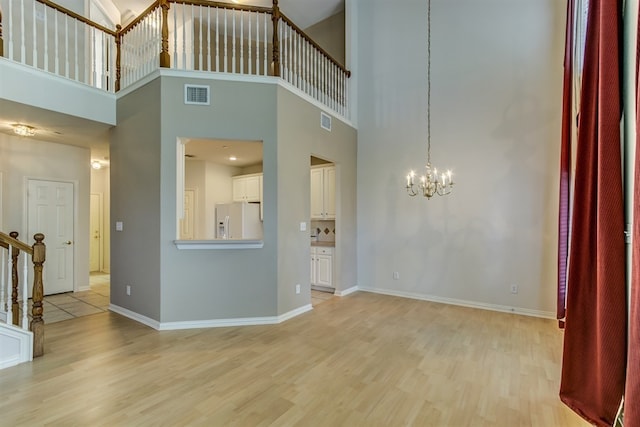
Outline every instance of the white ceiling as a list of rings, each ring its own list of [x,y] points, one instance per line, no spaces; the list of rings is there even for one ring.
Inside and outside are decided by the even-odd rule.
[[[300,28],[305,29],[316,23],[336,14],[344,9],[344,0],[280,0],[279,3],[280,10]],[[121,16],[137,16],[147,8],[153,2],[150,0],[112,0],[121,13]],[[218,0],[218,2],[227,3],[235,3],[243,5],[266,7],[272,7],[272,0]]]
[[[218,164],[237,167],[245,167],[262,163],[263,155],[263,145],[261,141],[220,140],[200,139],[189,139],[185,145],[185,152],[187,159],[202,160]],[[237,160],[229,160],[232,155]]]

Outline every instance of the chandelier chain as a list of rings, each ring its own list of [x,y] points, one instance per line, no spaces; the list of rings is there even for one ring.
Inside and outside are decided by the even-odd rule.
[[[431,137],[431,107],[430,109],[431,102],[431,0],[427,0],[427,5],[428,9],[427,14],[428,27],[427,32],[427,164],[430,165]]]

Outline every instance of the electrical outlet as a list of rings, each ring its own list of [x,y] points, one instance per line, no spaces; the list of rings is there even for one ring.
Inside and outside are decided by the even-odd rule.
[[[296,284],[295,287],[295,292],[296,294],[300,294],[301,290],[301,286],[300,284]]]
[[[518,292],[518,285],[514,284],[512,284],[511,287],[511,293],[513,294],[517,294]]]
[[[395,280],[399,280],[399,272],[395,271],[397,272],[393,272],[393,279]]]
[[[130,296],[131,294],[131,287],[130,285],[126,285],[126,295]]]

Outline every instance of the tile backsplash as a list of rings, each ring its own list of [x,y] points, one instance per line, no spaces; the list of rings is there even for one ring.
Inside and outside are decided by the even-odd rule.
[[[313,220],[311,222],[310,233],[313,240],[313,236],[317,236],[317,240],[323,242],[335,242],[335,221],[319,221]]]

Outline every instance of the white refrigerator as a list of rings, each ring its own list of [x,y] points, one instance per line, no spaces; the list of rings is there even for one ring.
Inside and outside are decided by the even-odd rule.
[[[262,223],[260,220],[260,205],[256,203],[236,202],[237,203],[216,204],[216,239],[261,239],[263,235]]]

